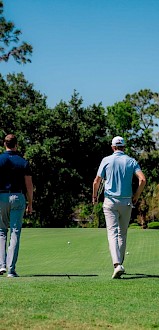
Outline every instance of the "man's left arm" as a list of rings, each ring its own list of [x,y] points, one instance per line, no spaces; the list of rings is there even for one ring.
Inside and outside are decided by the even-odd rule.
[[[138,170],[135,174],[137,177],[139,181],[138,187],[132,198],[133,204],[136,204],[144,188],[146,183],[146,179],[145,176],[141,170]]]
[[[25,183],[27,194],[26,192],[28,203],[26,210],[27,213],[32,214],[32,210],[33,194],[33,188],[32,177],[28,175],[27,177],[27,175],[23,178],[25,178]]]

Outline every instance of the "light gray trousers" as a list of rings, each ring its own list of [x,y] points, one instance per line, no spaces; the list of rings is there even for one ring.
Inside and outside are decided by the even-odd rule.
[[[117,263],[122,264],[124,260],[126,247],[127,231],[130,220],[131,214],[132,209],[131,198],[119,198],[121,199],[111,197],[107,198],[107,196],[104,200],[103,207],[106,223],[107,233],[109,245],[110,252],[113,264],[113,265]]]
[[[4,267],[4,268],[8,267],[8,273],[14,272],[18,256],[19,248],[20,237],[22,224],[22,219],[24,214],[26,202],[25,197],[22,193],[0,193],[0,268]],[[10,228],[10,239],[8,249],[6,253],[7,245],[7,235],[9,226]]]

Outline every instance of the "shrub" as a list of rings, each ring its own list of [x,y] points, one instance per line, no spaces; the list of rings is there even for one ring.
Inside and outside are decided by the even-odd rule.
[[[137,223],[132,223],[129,225],[129,228],[137,229],[135,228],[139,229],[142,227]]]
[[[154,221],[149,223],[148,224],[148,229],[159,229],[159,221]]]
[[[78,205],[74,208],[74,212],[72,215],[72,221],[75,221],[77,224],[77,226],[84,227],[85,227],[105,228],[105,219],[102,206],[102,204],[104,203],[100,202],[94,206],[94,208],[92,204],[88,204],[82,203]],[[92,221],[89,221],[89,219],[91,220],[92,218]]]

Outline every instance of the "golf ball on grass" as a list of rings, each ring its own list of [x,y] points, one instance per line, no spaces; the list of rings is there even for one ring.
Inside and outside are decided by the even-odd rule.
[[[68,241],[68,244],[70,244],[70,241]]]

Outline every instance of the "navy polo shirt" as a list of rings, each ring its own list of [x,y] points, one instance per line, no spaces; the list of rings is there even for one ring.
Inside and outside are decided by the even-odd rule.
[[[0,190],[3,191],[8,190],[14,192],[23,191],[25,194],[26,190],[25,185],[25,181],[24,177],[27,176],[31,176],[31,170],[28,161],[21,157],[17,152],[9,150],[0,155]]]

